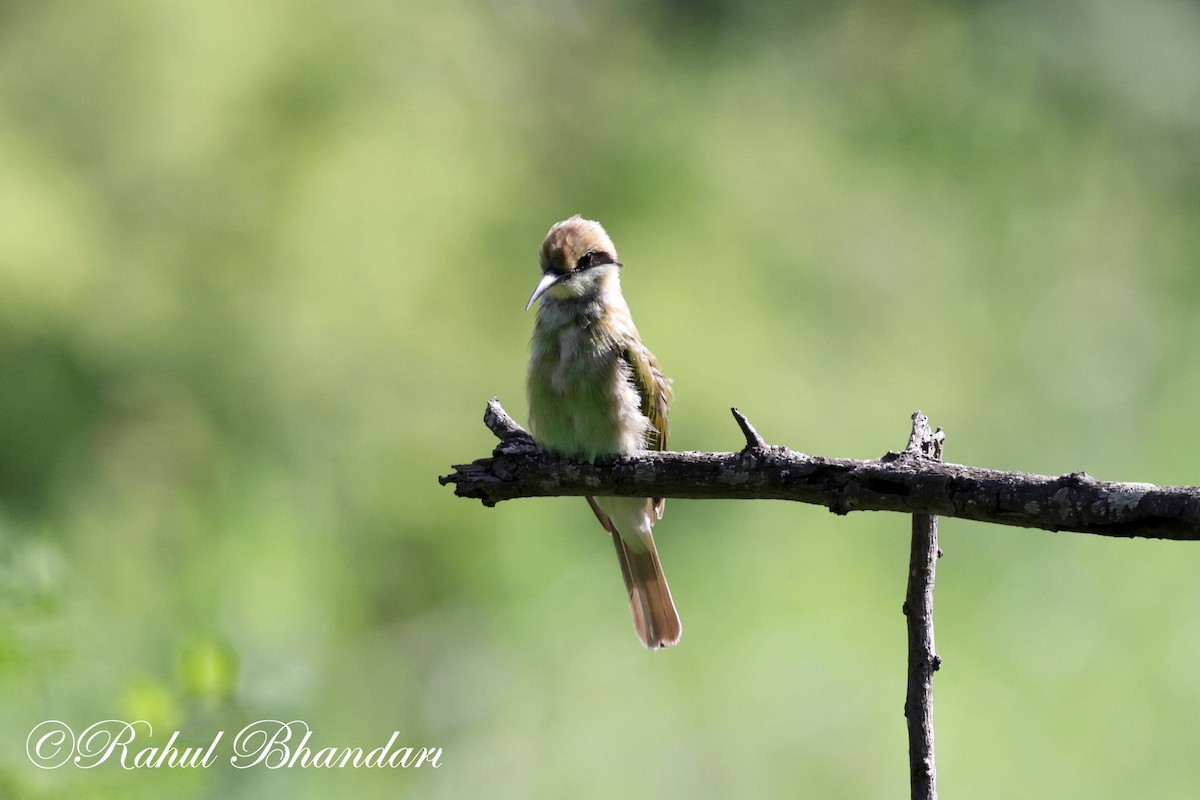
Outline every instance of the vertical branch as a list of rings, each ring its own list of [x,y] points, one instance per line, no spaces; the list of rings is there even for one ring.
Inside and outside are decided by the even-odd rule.
[[[905,712],[908,730],[911,797],[915,800],[937,800],[934,749],[932,678],[942,661],[935,651],[933,620],[933,598],[937,559],[942,555],[938,545],[937,516],[918,514],[912,516],[912,535],[907,590],[903,610],[907,620],[908,644],[908,673]],[[941,461],[944,435],[940,428],[933,433],[925,416],[918,412],[913,415],[913,430],[903,457]]]

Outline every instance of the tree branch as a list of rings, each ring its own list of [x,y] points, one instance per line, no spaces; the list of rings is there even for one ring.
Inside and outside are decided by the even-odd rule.
[[[932,685],[933,673],[940,668],[941,661],[935,650],[933,619],[933,599],[937,560],[941,556],[937,535],[937,516],[917,514],[912,516],[912,537],[906,598],[902,608],[907,620],[908,644],[908,674],[905,713],[908,729],[911,797],[915,800],[936,800],[936,773],[934,751],[933,705]],[[936,432],[932,431],[926,417],[919,412],[913,415],[912,433],[903,457],[941,462],[944,436],[940,428]]]
[[[487,506],[519,497],[603,495],[705,499],[782,499],[826,506],[836,514],[868,510],[934,515],[1056,531],[1074,531],[1108,536],[1200,540],[1200,487],[1160,487],[1148,484],[1099,481],[1081,472],[1056,477],[943,463],[892,452],[872,461],[804,455],[784,447],[767,446],[747,423],[742,435],[755,444],[737,452],[648,452],[595,464],[560,458],[541,451],[494,398],[488,405],[484,423],[502,440],[491,457],[455,467],[456,472],[438,479],[443,485],[453,483],[458,496],[479,499]]]

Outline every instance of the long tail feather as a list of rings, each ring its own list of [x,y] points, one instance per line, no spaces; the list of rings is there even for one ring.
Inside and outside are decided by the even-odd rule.
[[[643,645],[652,650],[665,648],[676,644],[680,639],[682,628],[657,552],[651,539],[648,550],[637,550],[629,547],[618,532],[613,532],[613,538],[628,595],[635,630]]]

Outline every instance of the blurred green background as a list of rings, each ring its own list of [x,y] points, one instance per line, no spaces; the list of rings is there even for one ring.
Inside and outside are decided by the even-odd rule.
[[[903,600],[908,520],[787,504],[671,501],[657,537],[686,628],[680,647],[649,655],[635,642],[612,549],[580,499],[521,500],[490,509],[452,496],[435,478],[493,448],[480,414],[493,394],[520,420],[537,245],[552,222],[577,212],[603,221],[625,260],[624,287],[644,338],[674,379],[673,448],[729,451],[741,443],[727,408],[739,405],[769,441],[816,454],[870,458],[903,446],[915,408],[948,431],[947,460],[993,467],[1170,484],[1199,484],[1200,314],[1200,7],[1182,2],[857,3],[835,7],[726,2],[163,3],[128,1],[0,4],[0,623],[0,798],[907,797]],[[1200,788],[1200,544],[1105,540],[944,520],[937,604],[936,723],[943,797],[1194,798]],[[79,728],[105,718],[150,720],[159,746],[173,729],[196,743],[262,718],[306,720],[318,746],[380,746],[395,729],[407,744],[443,747],[440,770],[208,770],[35,769],[23,751],[31,727],[53,717]]]

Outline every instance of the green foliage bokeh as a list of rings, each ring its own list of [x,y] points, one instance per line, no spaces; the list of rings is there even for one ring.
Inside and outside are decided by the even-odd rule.
[[[873,457],[903,445],[914,408],[948,431],[948,461],[1168,484],[1198,484],[1200,347],[1200,9],[1180,2],[849,4],[834,8],[746,3],[154,3],[16,2],[0,6],[0,623],[0,797],[897,797],[906,794],[903,598],[908,522],[891,514],[841,517],[794,504],[671,502],[657,537],[686,629],[679,648],[650,655],[636,645],[611,548],[581,500],[518,501],[487,510],[438,486],[435,477],[493,447],[479,416],[492,394],[520,419],[537,246],[550,223],[577,212],[603,221],[622,252],[625,290],[643,336],[675,381],[674,449],[737,449],[736,404],[770,441],[825,455]],[[940,784],[944,797],[1194,798],[1200,737],[1200,552],[1190,544],[1106,540],[944,521],[936,630],[945,665],[935,685]],[[159,744],[174,729],[198,741],[260,719],[305,720],[321,745],[377,747],[391,735],[445,750],[439,770],[37,770],[24,755],[25,735],[43,719],[81,726],[107,718],[148,720]]]

